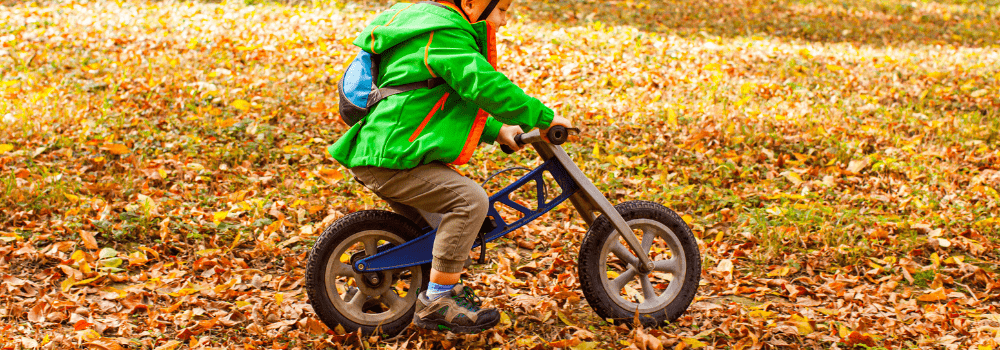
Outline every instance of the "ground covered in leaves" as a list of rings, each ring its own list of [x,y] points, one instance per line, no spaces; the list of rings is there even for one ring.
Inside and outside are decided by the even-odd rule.
[[[702,282],[696,301],[679,321],[657,330],[608,325],[583,302],[574,261],[587,226],[564,207],[494,245],[490,264],[474,268],[466,281],[505,314],[497,329],[469,337],[410,329],[395,339],[366,338],[331,330],[318,321],[302,288],[304,263],[319,230],[346,213],[383,206],[326,156],[323,148],[346,130],[336,114],[336,80],[356,50],[348,44],[381,2],[328,3],[305,6],[247,3],[61,1],[0,4],[0,321],[0,349],[242,349],[483,347],[488,348],[902,348],[995,349],[1000,341],[998,258],[1000,186],[1000,34],[1000,6],[994,1],[838,1],[781,0],[553,1],[527,3],[500,36],[501,71],[585,130],[565,148],[614,202],[640,198],[663,203],[681,213],[697,235],[703,258]],[[459,169],[478,180],[511,164],[538,164],[530,150],[509,158],[487,145],[475,162]],[[486,185],[491,192],[512,177]]]

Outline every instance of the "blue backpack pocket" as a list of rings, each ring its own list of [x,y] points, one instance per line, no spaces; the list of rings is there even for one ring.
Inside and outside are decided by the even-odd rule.
[[[342,120],[347,124],[352,126],[365,117],[368,113],[371,107],[369,103],[372,92],[379,90],[376,83],[377,67],[372,63],[376,58],[371,53],[361,50],[349,66],[339,83],[340,97],[339,111]]]
[[[382,100],[393,95],[422,88],[433,88],[446,82],[441,78],[435,78],[424,81],[380,88],[377,79],[379,74],[380,56],[360,49],[358,54],[348,67],[338,85],[340,98],[339,111],[342,120],[350,126],[357,124]]]

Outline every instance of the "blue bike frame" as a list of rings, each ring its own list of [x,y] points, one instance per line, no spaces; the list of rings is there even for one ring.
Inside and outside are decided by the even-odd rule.
[[[490,208],[487,215],[491,218],[496,226],[492,231],[485,234],[485,242],[493,241],[527,224],[553,209],[576,193],[579,188],[566,169],[557,159],[552,158],[513,183],[490,197]],[[371,272],[389,270],[431,263],[433,244],[437,229],[389,250],[378,249],[379,253],[367,258],[359,260],[353,268],[358,272]],[[538,208],[534,210],[526,207],[510,198],[512,193],[533,180],[536,184],[536,198],[538,202]],[[511,223],[506,222],[497,210],[497,203],[502,203],[523,214],[521,218]],[[549,173],[561,189],[561,193],[554,198],[547,198],[547,192],[544,176],[545,171]],[[479,247],[483,242],[478,240],[472,248]]]

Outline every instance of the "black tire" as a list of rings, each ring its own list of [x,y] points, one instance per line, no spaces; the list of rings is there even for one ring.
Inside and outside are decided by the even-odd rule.
[[[674,321],[685,312],[695,296],[700,279],[701,259],[696,240],[685,222],[673,211],[659,204],[643,201],[629,201],[615,207],[636,234],[647,253],[653,251],[651,258],[658,267],[644,275],[634,266],[638,260],[607,218],[603,215],[596,219],[583,240],[579,255],[578,272],[585,298],[598,315],[606,319],[611,319],[617,324],[632,324],[636,318],[646,327],[655,327]],[[642,291],[628,290],[631,284],[637,282]],[[632,257],[618,258],[626,253]],[[667,282],[654,284],[658,279]],[[626,299],[632,297],[634,302]]]
[[[361,276],[353,271],[351,262],[418,237],[422,232],[413,222],[398,214],[386,211],[373,210],[353,213],[342,218],[325,229],[311,250],[306,270],[306,288],[310,303],[318,316],[332,330],[339,324],[348,333],[361,329],[364,335],[381,334],[391,337],[405,330],[412,321],[417,294],[428,287],[430,268],[429,264]],[[381,283],[369,283],[376,276]]]

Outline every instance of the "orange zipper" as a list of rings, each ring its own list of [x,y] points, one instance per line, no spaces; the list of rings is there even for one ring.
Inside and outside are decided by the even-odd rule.
[[[445,93],[439,101],[437,102],[429,113],[408,140],[413,143],[437,111],[441,109],[444,105],[446,101],[449,96],[449,93]]]

